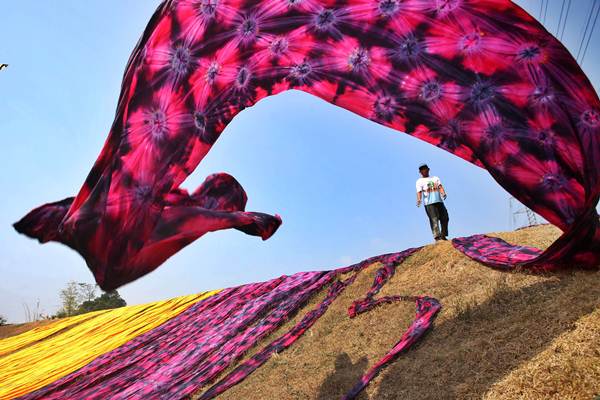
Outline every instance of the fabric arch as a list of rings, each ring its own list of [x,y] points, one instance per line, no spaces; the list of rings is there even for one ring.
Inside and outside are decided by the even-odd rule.
[[[462,238],[453,243],[469,255],[493,266],[510,267],[517,265],[547,270],[567,265],[594,267],[600,262],[600,225],[595,208],[600,195],[600,103],[593,87],[567,50],[531,16],[509,0],[261,0],[167,0],[159,6],[134,50],[126,68],[114,123],[101,153],[77,196],[39,207],[15,224],[16,230],[42,241],[60,241],[81,253],[102,289],[113,289],[150,272],[175,253],[209,231],[234,228],[267,240],[282,222],[278,216],[245,211],[246,195],[240,184],[228,174],[213,174],[192,194],[179,187],[185,178],[195,169],[233,117],[262,98],[292,89],[304,91],[379,123],[428,142],[486,169],[505,190],[565,232],[546,252],[522,249],[483,237]]]

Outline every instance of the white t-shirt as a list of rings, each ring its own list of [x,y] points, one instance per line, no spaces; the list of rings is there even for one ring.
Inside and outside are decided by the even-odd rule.
[[[439,188],[441,184],[440,179],[436,176],[429,176],[431,177],[423,178],[425,177],[419,178],[416,182],[416,189],[417,193],[422,191],[422,200],[424,205],[428,205],[440,202],[442,202],[442,198],[440,194]]]

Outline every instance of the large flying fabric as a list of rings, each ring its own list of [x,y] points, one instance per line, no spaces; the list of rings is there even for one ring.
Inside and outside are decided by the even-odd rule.
[[[563,265],[596,266],[600,260],[600,225],[595,208],[600,195],[600,103],[593,88],[568,51],[526,12],[508,0],[167,0],[155,12],[127,64],[115,119],[104,148],[76,197],[38,207],[15,225],[17,230],[43,242],[51,240],[64,243],[82,254],[102,289],[113,289],[153,270],[173,254],[207,232],[231,227],[267,240],[281,224],[280,217],[245,211],[246,194],[237,181],[226,174],[212,175],[191,195],[179,185],[199,164],[229,122],[241,110],[270,95],[292,89],[305,91],[378,123],[420,138],[485,169],[512,195],[565,232],[547,251],[522,263],[547,269]],[[470,239],[477,248],[479,238]]]

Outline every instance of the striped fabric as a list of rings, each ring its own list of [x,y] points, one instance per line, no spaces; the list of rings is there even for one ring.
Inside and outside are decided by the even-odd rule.
[[[403,300],[416,301],[417,311],[414,320],[394,347],[359,380],[346,398],[355,398],[380,370],[419,340],[432,325],[435,316],[441,307],[437,300],[424,296],[389,296],[377,298],[378,291],[393,277],[397,266],[420,249],[412,248],[401,252],[376,256],[350,266],[329,271],[302,272],[265,281],[161,302],[93,313],[68,319],[0,342],[5,354],[0,357],[0,399],[18,397],[22,400],[105,399],[181,399],[198,394],[203,399],[212,399],[242,381],[271,358],[273,354],[283,351],[294,344],[326,312],[335,299],[370,265],[379,265],[373,285],[364,298],[355,301],[348,312],[352,318],[380,304]],[[268,337],[319,293],[325,293],[324,298],[312,309],[306,310],[300,321],[278,337]],[[244,360],[245,354],[256,349],[254,355]]]
[[[66,319],[53,324],[0,341],[0,348],[3,352],[0,358],[0,399],[7,399],[23,395],[45,386],[75,371],[101,355],[115,349],[134,338],[164,323],[199,301],[215,294],[220,291],[212,291],[199,294],[186,296],[154,303],[125,307],[107,311],[101,311]]]
[[[34,329],[6,339],[0,339],[0,357],[19,350],[39,341],[45,340],[45,339],[62,331],[65,331],[84,321],[95,317],[99,314],[109,312],[109,310],[102,310],[59,320],[46,326],[35,328]]]

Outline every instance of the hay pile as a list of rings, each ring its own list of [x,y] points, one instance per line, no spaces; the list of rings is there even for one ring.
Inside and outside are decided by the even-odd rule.
[[[600,273],[577,271],[540,276],[496,271],[469,260],[446,242],[427,247],[407,260],[380,294],[429,294],[440,300],[443,306],[431,332],[417,348],[402,356],[373,381],[361,398],[367,399],[591,399],[600,392]],[[362,373],[392,347],[414,316],[414,304],[398,303],[386,305],[350,320],[345,311],[353,300],[363,295],[370,286],[377,266],[368,269],[330,308],[311,330],[287,351],[273,358],[243,382],[222,395],[219,399],[336,399],[348,391]],[[559,234],[559,230],[547,225],[497,235],[510,242],[546,248]],[[319,299],[314,299],[300,314],[304,314]]]
[[[466,258],[447,242],[427,246],[404,262],[394,277],[381,291],[381,295],[405,294],[409,295],[428,294],[440,300],[443,307],[432,330],[418,346],[400,357],[369,385],[360,398],[373,400],[396,399],[591,399],[600,394],[600,273],[578,270],[540,276],[517,272],[507,273],[492,270]],[[415,304],[407,302],[385,305],[350,320],[347,316],[348,305],[368,292],[379,265],[372,265],[364,271],[305,335],[289,349],[275,356],[244,381],[223,394],[219,399],[244,400],[283,399],[336,399],[346,393],[361,375],[393,346],[413,319]],[[551,244],[560,233],[556,228],[546,225],[497,235],[511,242],[544,248]],[[292,319],[248,353],[248,357],[296,323],[323,298],[327,289],[323,289]],[[20,333],[37,325],[0,327],[0,338]]]

